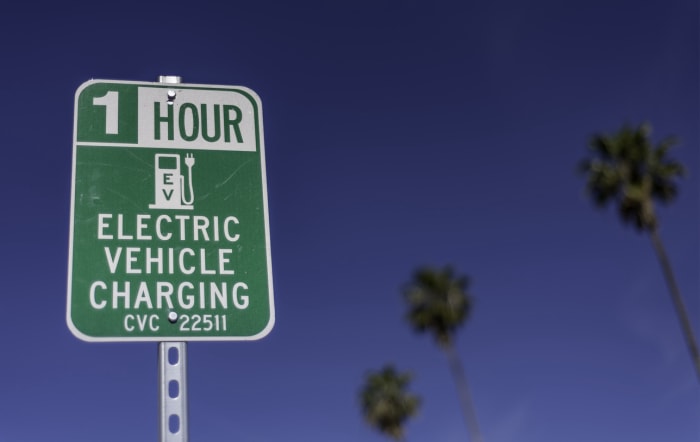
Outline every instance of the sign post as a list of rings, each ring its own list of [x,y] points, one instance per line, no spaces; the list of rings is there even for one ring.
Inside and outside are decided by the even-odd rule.
[[[179,77],[161,77],[159,83],[101,80],[91,80],[78,87],[75,100],[67,317],[68,327],[75,336],[86,341],[158,341],[161,442],[187,442],[186,341],[253,340],[267,336],[274,324],[274,315],[261,102],[255,93],[245,87],[181,84]]]
[[[160,442],[188,442],[189,435],[188,431],[187,372],[186,342],[158,342],[158,357],[159,423],[159,430]],[[163,83],[179,84],[182,80],[177,76],[160,76],[158,82]],[[170,312],[168,320],[176,321],[177,317],[175,312]],[[176,96],[169,92],[168,97],[172,99]]]

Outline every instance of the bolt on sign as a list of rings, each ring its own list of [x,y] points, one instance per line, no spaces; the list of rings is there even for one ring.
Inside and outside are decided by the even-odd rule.
[[[274,313],[261,104],[257,94],[244,87],[99,80],[91,80],[78,87],[75,98],[70,244],[68,277],[67,324],[74,335],[86,341],[143,341],[252,340],[266,336],[274,325]]]

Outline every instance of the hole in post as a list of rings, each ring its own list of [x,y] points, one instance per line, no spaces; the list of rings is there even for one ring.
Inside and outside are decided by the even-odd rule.
[[[174,414],[173,414],[169,416],[169,430],[171,434],[175,434],[179,432],[180,428],[180,420],[178,415]]]
[[[177,398],[179,395],[179,382],[175,380],[170,380],[168,386],[169,397],[173,399]]]
[[[178,363],[179,359],[179,352],[177,347],[172,347],[170,348],[169,348],[167,357],[168,359],[168,363],[171,365],[175,365]]]

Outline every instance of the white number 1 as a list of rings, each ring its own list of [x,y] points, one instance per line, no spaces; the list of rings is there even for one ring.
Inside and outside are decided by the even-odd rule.
[[[105,106],[105,115],[106,113],[105,130],[106,134],[118,134],[118,91],[108,91],[104,96],[98,97],[93,97],[93,105],[100,106]]]

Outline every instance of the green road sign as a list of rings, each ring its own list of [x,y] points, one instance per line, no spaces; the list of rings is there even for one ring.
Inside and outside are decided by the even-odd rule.
[[[145,341],[250,340],[264,337],[274,325],[274,313],[261,104],[255,92],[243,87],[91,80],[78,87],[75,98],[70,244],[68,278],[67,323],[74,336],[87,341]]]

